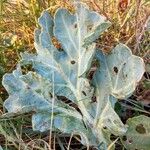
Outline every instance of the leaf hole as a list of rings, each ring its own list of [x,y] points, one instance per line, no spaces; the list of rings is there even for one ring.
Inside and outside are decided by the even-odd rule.
[[[83,95],[86,96],[87,96],[86,92],[84,91],[82,91]]]
[[[102,128],[105,130],[108,128],[105,126]]]
[[[87,78],[90,80],[92,80],[93,77],[96,71],[99,66],[99,62],[96,60],[95,59],[92,63],[91,68],[87,74]]]
[[[143,124],[140,124],[136,126],[136,131],[141,134],[145,134],[146,133],[146,129],[144,128]]]
[[[123,136],[122,139],[123,141],[127,141],[127,137],[125,136]]]
[[[22,74],[25,75],[26,75],[28,71],[33,71],[34,72],[35,71],[33,67],[32,68],[32,64],[26,64],[28,65],[21,66]]]
[[[76,63],[73,59],[71,62],[71,64],[75,64]]]
[[[116,74],[118,73],[118,68],[115,66],[113,69]]]
[[[62,47],[61,44],[56,37],[53,36],[52,38],[52,42],[55,47],[56,48],[61,51],[62,51]]]
[[[57,96],[58,100],[63,101],[61,102],[65,103],[70,106],[74,108],[81,114],[82,114],[79,108],[78,109],[78,105],[74,103],[70,100],[63,96]]]
[[[77,28],[77,23],[75,23],[74,26],[74,28]]]
[[[132,144],[133,140],[131,139],[128,140],[129,144]]]
[[[92,103],[97,102],[96,96],[92,96]]]
[[[88,25],[87,27],[87,31],[91,31],[92,29],[92,25]]]
[[[49,92],[49,93],[50,98],[54,98],[53,97],[52,93]]]
[[[28,90],[31,89],[29,86],[26,87]]]

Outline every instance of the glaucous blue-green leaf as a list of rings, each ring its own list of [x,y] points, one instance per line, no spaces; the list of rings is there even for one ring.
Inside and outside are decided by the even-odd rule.
[[[33,72],[29,72],[25,75],[22,75],[20,68],[19,66],[12,74],[5,74],[4,78],[3,79],[3,84],[7,90],[8,94],[9,92],[9,96],[8,98],[4,103],[5,108],[8,110],[8,113],[12,113],[16,114],[34,111],[40,113],[51,113],[52,105],[52,98],[50,93],[51,89],[51,83],[47,80],[43,78],[39,75]],[[82,119],[81,115],[72,107],[56,99],[53,107],[53,111],[56,113],[65,113],[69,115],[75,116],[79,116],[76,118]]]
[[[128,127],[128,129],[126,133],[122,138],[122,142],[126,148],[128,150],[138,149],[139,150],[149,150],[150,146],[150,118],[146,116],[142,115],[128,119],[127,123]]]
[[[125,98],[131,95],[135,89],[137,84],[140,80],[144,72],[144,64],[142,59],[134,55],[132,55],[131,50],[126,46],[122,44],[118,44],[111,52],[108,56],[102,53],[104,52],[98,52],[96,57],[99,61],[100,65],[95,74],[93,80],[93,84],[95,85],[96,89],[97,104],[96,105],[95,124],[99,127],[101,128],[105,126],[108,130],[110,130],[113,134],[118,135],[125,133],[126,129],[115,112],[113,108],[114,103],[116,100],[116,98],[121,99]]]
[[[76,6],[76,13],[72,14],[67,10],[62,8],[57,10],[56,14],[54,15],[54,19],[51,18],[46,11],[40,16],[39,23],[42,28],[35,31],[35,47],[37,51],[37,56],[33,55],[25,54],[22,55],[22,64],[31,63],[36,72],[54,84],[53,89],[55,94],[60,96],[64,96],[79,105],[79,109],[81,106],[84,114],[85,112],[89,117],[88,112],[92,109],[89,103],[91,98],[93,94],[94,89],[90,86],[89,82],[85,77],[86,73],[89,69],[95,53],[95,44],[91,42],[93,42],[99,35],[103,31],[110,26],[110,24],[105,17],[99,15],[99,14],[89,10],[86,5],[80,3],[76,3],[75,8]],[[63,51],[60,51],[55,48],[52,42],[53,34],[62,45]],[[54,23],[53,32],[49,30],[51,29]],[[89,110],[85,108],[85,107],[89,107]],[[84,41],[89,41],[88,44]],[[102,25],[105,28],[101,28]]]
[[[110,26],[110,22],[104,17],[95,12],[89,10],[87,6],[81,3],[75,3],[75,13],[71,13],[66,9],[61,8],[57,10],[53,18],[49,15],[48,11],[44,11],[39,19],[40,28],[35,30],[35,42],[36,54],[23,53],[21,62],[19,63],[23,66],[31,64],[34,71],[23,74],[19,65],[13,73],[7,74],[3,77],[3,84],[8,92],[9,96],[4,105],[8,112],[5,116],[12,116],[28,112],[34,111],[32,118],[32,125],[34,130],[37,130],[42,132],[51,129],[55,131],[59,130],[64,133],[72,134],[73,133],[81,135],[81,142],[86,145],[91,145],[96,147],[101,150],[106,150],[109,144],[111,143],[110,136],[112,134],[119,136],[125,134],[127,128],[121,121],[119,117],[114,110],[114,105],[118,98],[121,99],[130,96],[135,89],[136,84],[141,78],[144,71],[143,62],[139,57],[132,55],[131,51],[123,44],[118,44],[108,56],[99,51],[95,56],[95,44],[94,42],[104,30]],[[97,69],[94,75],[92,83],[87,79],[87,75],[94,57],[98,60],[100,65]],[[56,48],[52,42],[54,37],[61,43],[62,50]],[[64,102],[60,97],[64,97],[72,102],[77,107],[73,107]],[[92,97],[96,96],[96,101],[92,103]],[[53,112],[53,118],[51,116]]]

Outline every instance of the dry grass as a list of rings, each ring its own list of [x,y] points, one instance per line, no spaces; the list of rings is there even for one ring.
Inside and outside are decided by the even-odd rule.
[[[16,64],[19,59],[19,53],[23,51],[34,51],[33,40],[33,31],[38,25],[37,20],[41,13],[44,9],[48,9],[52,15],[58,7],[64,7],[72,10],[73,8],[71,0],[15,0],[1,0],[0,3],[0,79],[5,72],[10,72],[14,69]],[[90,9],[94,10],[104,15],[112,22],[112,26],[97,40],[97,46],[106,52],[108,52],[119,42],[125,43],[132,49],[133,53],[140,56],[144,58],[147,65],[150,61],[149,59],[150,41],[150,36],[149,31],[147,25],[150,20],[150,0],[81,0],[89,5]],[[31,132],[30,118],[26,117],[19,117],[13,120],[2,121],[0,124],[0,144],[5,145],[6,149],[9,148],[12,150],[21,150],[28,146],[27,149],[32,149],[33,147],[36,149],[41,149],[45,146],[44,150],[49,149],[47,145],[48,135],[40,135],[39,133],[35,133]],[[3,101],[7,96],[6,92],[0,84],[0,92],[1,96],[0,101],[0,113],[3,113]],[[55,138],[62,149],[63,149],[63,145],[58,135],[54,135]],[[55,145],[55,139],[53,145]]]

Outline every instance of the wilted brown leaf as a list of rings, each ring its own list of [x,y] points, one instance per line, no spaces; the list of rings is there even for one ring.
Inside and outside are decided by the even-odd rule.
[[[150,104],[150,89],[143,91],[142,95],[138,96],[138,100],[140,100],[143,104],[148,105]]]
[[[128,0],[119,0],[118,9],[119,11],[123,13],[127,8],[128,6]]]

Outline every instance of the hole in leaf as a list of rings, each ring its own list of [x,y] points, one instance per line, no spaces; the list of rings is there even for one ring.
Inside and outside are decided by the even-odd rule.
[[[52,38],[52,42],[55,47],[59,50],[59,48],[62,52],[62,48],[61,44],[56,37],[53,36]]]
[[[102,128],[105,130],[108,128],[105,126]]]
[[[91,31],[92,29],[92,25],[88,25],[87,27],[87,31]]]
[[[133,140],[131,139],[128,140],[129,144],[132,144]]]
[[[73,59],[71,62],[71,64],[75,64],[76,63]]]
[[[63,96],[57,96],[58,100],[59,100],[65,103],[74,108],[80,113],[82,114],[79,108],[78,109],[78,105],[74,103],[70,100]]]
[[[96,60],[95,59],[92,63],[91,68],[87,74],[87,78],[90,80],[93,78],[94,74],[99,66],[99,62]]]
[[[86,91],[82,91],[83,95],[85,96],[88,95],[84,92]]]
[[[117,74],[118,73],[118,69],[119,68],[115,67],[113,68],[115,73]]]
[[[146,129],[144,128],[143,124],[140,124],[136,126],[136,131],[141,134],[145,134],[146,133]]]
[[[26,64],[28,65],[21,66],[22,73],[23,75],[27,74],[28,71],[33,71],[34,72],[35,71],[33,67],[32,68],[32,64]]]
[[[126,141],[127,139],[126,135],[125,137],[124,135],[122,138],[123,141]]]
[[[25,88],[30,89],[30,87],[28,86]]]
[[[77,28],[77,23],[75,23],[74,28]]]
[[[96,96],[92,96],[92,100],[93,104],[95,102],[97,102]]]
[[[50,98],[53,98],[53,96],[49,91],[49,94]]]

